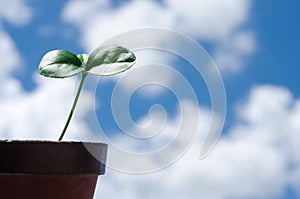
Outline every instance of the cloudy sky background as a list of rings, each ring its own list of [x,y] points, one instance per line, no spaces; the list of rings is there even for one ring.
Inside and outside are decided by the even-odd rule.
[[[188,151],[177,162],[156,172],[140,175],[119,172],[109,167],[106,175],[100,178],[95,198],[123,198],[127,199],[150,198],[209,198],[216,199],[249,198],[254,199],[300,198],[300,192],[300,121],[299,61],[298,56],[300,49],[298,11],[300,5],[297,1],[203,0],[192,0],[180,1],[164,0],[150,1],[142,0],[120,1],[84,1],[72,0],[63,2],[20,0],[0,0],[0,55],[1,61],[0,84],[0,139],[47,139],[56,140],[63,125],[71,104],[77,79],[73,78],[58,80],[48,79],[35,74],[40,59],[45,52],[54,49],[65,49],[76,53],[89,52],[102,43],[113,36],[132,29],[150,27],[171,29],[185,34],[198,41],[212,57],[222,74],[227,96],[227,115],[222,135],[212,153],[203,160],[199,160],[200,143],[209,122],[210,110],[209,96],[203,82],[193,74],[188,63],[161,52],[137,52],[138,58],[137,67],[142,68],[136,77],[122,85],[123,93],[129,93],[133,87],[138,87],[137,82],[155,72],[142,64],[154,62],[172,66],[186,77],[193,87],[199,99],[199,105],[189,98],[178,101],[171,92],[158,86],[147,86],[134,93],[131,100],[130,111],[133,120],[141,126],[152,122],[147,131],[156,130],[161,126],[161,118],[167,115],[165,126],[158,138],[152,141],[132,140],[121,135],[112,115],[110,105],[112,90],[122,75],[101,79],[94,96],[93,90],[86,89],[82,94],[76,116],[64,139],[96,139],[95,128],[89,118],[90,114],[96,110],[100,125],[115,144],[127,150],[146,152],[157,149],[173,139],[180,126],[185,126],[185,131],[190,133],[189,122],[200,115],[197,135]],[[154,77],[168,86],[176,82],[176,78],[170,74],[155,74]],[[148,115],[149,107],[157,103],[164,107],[165,115],[154,111],[150,121]],[[181,120],[179,105],[189,113],[187,119]],[[145,165],[156,164],[157,159],[149,158]],[[135,131],[134,127],[128,126],[129,130]]]

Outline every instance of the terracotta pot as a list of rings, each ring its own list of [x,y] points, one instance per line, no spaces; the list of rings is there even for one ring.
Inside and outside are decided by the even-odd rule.
[[[0,141],[0,198],[7,199],[92,199],[97,181],[98,175],[103,175],[105,171],[105,167],[107,151],[107,145],[102,143],[74,142],[29,141]],[[93,151],[92,155],[89,151]]]

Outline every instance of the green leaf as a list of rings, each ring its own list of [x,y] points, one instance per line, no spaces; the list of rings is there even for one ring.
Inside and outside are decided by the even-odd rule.
[[[77,56],[84,65],[85,66],[87,62],[89,56],[86,54],[78,54]]]
[[[38,73],[47,77],[62,78],[72,76],[77,74],[83,71],[82,63],[78,57],[72,53],[64,50],[54,50],[45,54],[41,60],[38,71]]]
[[[108,75],[112,75],[123,72],[124,71],[130,68],[135,62],[136,58],[134,54],[128,49],[121,46],[113,45],[108,45],[106,46],[102,46],[94,50],[90,55],[86,64],[85,68],[88,73],[104,76]]]

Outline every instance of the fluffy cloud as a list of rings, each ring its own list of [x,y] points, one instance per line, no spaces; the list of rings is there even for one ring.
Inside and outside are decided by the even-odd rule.
[[[34,77],[37,85],[36,89],[29,93],[24,90],[20,81],[12,76],[12,73],[22,68],[22,59],[10,35],[3,30],[1,26],[1,22],[5,20],[15,25],[25,25],[30,21],[32,14],[32,10],[26,5],[24,1],[10,1],[2,0],[0,5],[6,5],[0,7],[0,53],[1,62],[0,85],[0,122],[0,135],[1,139],[44,139],[57,140],[61,129],[55,128],[62,128],[67,115],[67,112],[70,106],[74,91],[75,79],[57,80],[47,80],[42,77]],[[89,92],[84,92],[81,100],[89,103],[81,103],[88,105],[77,111],[78,118],[76,127],[82,129],[82,132],[89,132],[87,127],[82,121],[85,114],[90,109],[89,104],[93,104]],[[66,138],[71,138],[76,139],[76,135],[67,134]],[[74,124],[71,128],[76,132]],[[64,86],[60,86],[63,82]]]
[[[3,89],[2,87],[7,80],[8,75],[15,69],[17,68],[20,63],[20,57],[12,40],[9,36],[8,34],[1,30],[1,26],[0,28],[0,54],[2,65],[0,77],[0,89],[5,91],[7,89]]]
[[[2,5],[0,8],[0,21],[4,19],[13,24],[18,25],[22,25],[27,24],[30,20],[32,16],[32,11],[28,5],[22,0],[16,0],[12,1],[8,0],[0,0],[0,4]]]
[[[62,129],[72,102],[74,91],[75,79],[56,80],[43,78],[44,77],[35,77],[37,88],[33,91],[29,93],[23,90],[18,84],[19,82],[14,80],[13,79],[6,83],[8,88],[8,92],[0,101],[0,108],[1,112],[0,119],[1,120],[0,127],[0,137],[3,139],[45,139],[54,140],[58,139],[59,134]],[[87,103],[80,103],[87,105],[76,112],[77,119],[76,122],[76,126],[72,125],[69,131],[77,132],[76,128],[80,128],[82,132],[88,133],[88,129],[82,121],[85,115],[92,107],[91,97],[89,93],[84,92],[80,99]],[[78,139],[76,135],[69,133],[66,134],[66,139]],[[16,84],[12,84],[13,80]]]
[[[31,18],[32,13],[29,7],[23,1],[19,0],[13,2],[5,0],[0,0],[1,5],[6,5],[0,7],[0,55],[2,64],[0,78],[0,88],[5,92],[6,88],[2,88],[7,80],[5,77],[18,67],[20,66],[21,60],[20,56],[16,48],[14,43],[10,37],[2,28],[2,21],[5,20],[15,25],[23,25],[29,22]],[[15,82],[10,84],[17,84]]]
[[[239,104],[236,115],[240,118],[226,134],[221,138],[213,151],[209,156],[202,160],[198,160],[199,150],[199,143],[195,142],[184,156],[171,166],[153,173],[140,175],[125,174],[109,169],[106,176],[100,177],[96,198],[119,198],[119,197],[132,199],[137,198],[210,198],[215,199],[238,198],[279,198],[283,196],[285,188],[290,186],[300,195],[299,183],[300,159],[296,152],[300,150],[299,134],[300,130],[299,120],[300,118],[300,99],[295,99],[287,89],[279,87],[267,85],[254,87],[244,102]],[[207,121],[206,112],[201,119],[204,120],[204,125]],[[195,116],[196,112],[191,110],[191,117]],[[129,143],[131,147],[135,146],[134,143]],[[176,127],[173,123],[171,126]]]
[[[183,4],[177,1],[166,0],[161,3],[156,1],[134,0],[115,8],[110,5],[108,0],[100,2],[94,1],[87,2],[80,0],[74,0],[67,4],[63,13],[63,19],[68,22],[78,25],[83,34],[82,37],[82,43],[88,50],[94,48],[96,44],[110,38],[111,36],[119,33],[137,28],[146,27],[150,27],[171,28],[200,39],[225,40],[242,25],[247,22],[250,8],[249,1],[226,0],[226,2],[218,0],[208,1],[202,1],[188,0]]]
[[[2,92],[0,96],[5,96],[9,92],[16,92],[19,82],[9,78],[10,74],[19,67],[21,67],[21,58],[10,35],[5,32],[2,27],[2,21],[5,20],[15,25],[23,25],[29,22],[31,18],[32,14],[31,10],[24,2],[20,0],[14,1],[0,0],[1,5],[6,5],[0,7],[0,52],[1,64],[0,85],[0,89]]]
[[[221,42],[218,48],[213,52],[213,56],[214,60],[217,64],[221,71],[227,71],[232,73],[236,73],[241,71],[243,66],[245,62],[249,57],[249,55],[255,51],[256,47],[255,40],[255,36],[253,32],[248,31],[242,32],[243,31],[236,33],[232,36],[228,37],[229,38],[225,41]]]
[[[188,0],[183,3],[179,1],[165,0],[161,2],[156,1],[136,0],[124,3],[116,7],[112,6],[109,1],[93,1],[73,0],[68,3],[65,8],[62,15],[63,20],[76,26],[81,31],[81,44],[88,52],[104,41],[117,34],[134,29],[149,27],[166,28],[182,32],[198,40],[209,42],[214,46],[213,52],[211,52],[216,59],[217,63],[223,71],[237,71],[242,67],[244,56],[248,56],[254,50],[255,44],[253,33],[249,30],[241,32],[240,28],[246,24],[249,19],[250,7],[250,1],[228,0],[224,1],[220,0],[206,0],[202,1],[194,0]]]
[[[58,136],[61,129],[56,129],[64,126],[63,125],[67,112],[72,102],[73,95],[74,91],[75,79],[57,80],[51,80],[41,77],[34,76],[37,84],[37,88],[29,93],[24,90],[20,81],[11,76],[14,71],[20,69],[21,65],[21,58],[13,42],[8,34],[0,30],[0,55],[3,65],[0,76],[0,122],[0,137],[3,139],[57,139]],[[88,128],[81,122],[86,112],[92,107],[81,107],[82,109],[78,111],[77,127],[88,133]],[[90,94],[86,92],[81,96],[82,100],[89,103],[81,103],[87,105],[92,104]],[[76,135],[67,135],[67,138],[75,138]],[[61,86],[62,82],[64,86]]]

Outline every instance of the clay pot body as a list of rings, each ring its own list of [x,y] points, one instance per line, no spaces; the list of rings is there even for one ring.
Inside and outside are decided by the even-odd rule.
[[[105,174],[105,167],[107,151],[107,145],[102,143],[74,142],[61,142],[39,141],[0,141],[0,198],[6,199],[42,199],[92,199],[97,181],[98,176]]]

